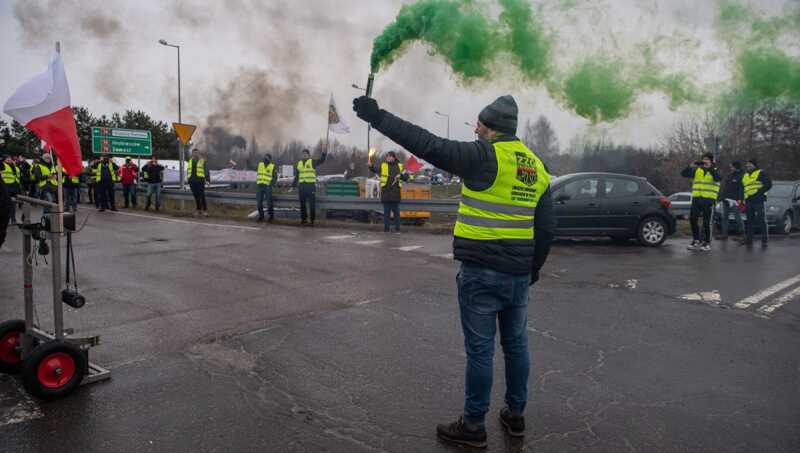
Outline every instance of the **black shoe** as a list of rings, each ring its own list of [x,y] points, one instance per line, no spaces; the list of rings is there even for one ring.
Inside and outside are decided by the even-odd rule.
[[[274,221],[274,217],[270,216],[267,220],[268,223],[273,223]]]
[[[103,212],[106,210],[104,208],[100,208],[99,211],[99,212]]]
[[[441,439],[451,442],[472,447],[483,448],[487,448],[487,438],[485,428],[473,428],[466,426],[462,416],[456,421],[449,424],[443,424],[437,425],[437,436]]]
[[[116,208],[111,208],[112,213],[113,212],[117,212],[119,210]]]
[[[301,225],[305,225],[308,224],[307,220],[301,220]]]
[[[763,249],[764,248],[767,248],[768,246],[768,242],[764,241],[763,241],[761,245]]]
[[[500,413],[499,417],[502,424],[510,436],[515,437],[523,437],[525,430],[525,423],[524,416],[513,416],[508,408],[503,408]]]
[[[149,211],[150,207],[148,206],[147,205],[144,209],[145,211]]]
[[[264,217],[262,216],[257,218],[257,222],[262,222],[264,221]]]

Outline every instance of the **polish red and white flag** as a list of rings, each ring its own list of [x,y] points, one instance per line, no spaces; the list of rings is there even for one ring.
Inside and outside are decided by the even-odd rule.
[[[51,60],[47,70],[24,83],[3,105],[4,112],[33,132],[50,147],[54,149],[65,171],[71,176],[78,176],[82,170],[81,154],[73,112],[70,105],[70,93],[60,53],[56,53]]]

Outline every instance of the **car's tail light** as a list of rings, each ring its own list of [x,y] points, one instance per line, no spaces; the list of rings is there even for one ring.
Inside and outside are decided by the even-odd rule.
[[[672,205],[668,198],[661,196],[659,199],[660,204],[666,209],[668,210],[671,209]]]

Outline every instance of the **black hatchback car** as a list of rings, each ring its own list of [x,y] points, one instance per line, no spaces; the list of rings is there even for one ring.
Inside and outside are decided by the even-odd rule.
[[[670,201],[643,177],[609,173],[577,173],[556,177],[551,183],[551,188],[557,220],[556,236],[607,236],[619,240],[635,238],[644,246],[659,246],[676,231],[676,220],[670,212]]]

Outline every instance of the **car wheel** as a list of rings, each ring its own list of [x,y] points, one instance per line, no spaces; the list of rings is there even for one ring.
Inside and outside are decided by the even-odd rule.
[[[653,247],[659,246],[666,240],[667,234],[667,226],[665,221],[658,217],[648,217],[641,221],[637,230],[637,237],[640,244],[644,246]]]
[[[794,228],[793,221],[793,217],[790,212],[786,212],[783,217],[781,222],[778,223],[776,232],[779,234],[790,234]]]

